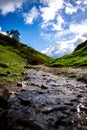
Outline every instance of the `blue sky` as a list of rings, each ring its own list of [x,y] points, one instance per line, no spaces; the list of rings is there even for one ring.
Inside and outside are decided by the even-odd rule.
[[[63,55],[71,53],[78,44],[86,40],[87,38],[87,0],[0,0],[0,32],[4,34],[6,34],[7,29],[8,30],[15,29],[19,30],[20,34],[20,41],[34,48],[39,51],[48,55],[49,56],[56,58],[63,56]]]

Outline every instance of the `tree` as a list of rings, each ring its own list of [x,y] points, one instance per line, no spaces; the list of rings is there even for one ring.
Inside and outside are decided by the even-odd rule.
[[[10,33],[11,37],[16,40],[19,41],[20,38],[19,37],[20,34],[18,30],[11,30]]]
[[[13,30],[7,31],[7,36],[8,36],[18,41],[19,41],[20,37],[19,39],[20,34],[18,30],[15,30],[11,29]]]
[[[8,37],[9,36],[10,38],[10,31],[7,30],[6,32]]]

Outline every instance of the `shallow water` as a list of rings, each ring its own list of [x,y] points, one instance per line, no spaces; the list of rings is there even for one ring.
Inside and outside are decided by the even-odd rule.
[[[23,82],[27,83],[26,84],[24,88],[21,88],[20,92],[15,94],[16,95],[9,99],[10,107],[8,111],[7,118],[9,120],[7,124],[7,128],[11,129],[24,130],[72,130],[87,130],[87,84],[79,82],[74,79],[69,79],[66,77],[53,75],[53,74],[41,71],[33,70],[34,69],[30,69],[28,70],[27,71],[27,75],[24,80]]]

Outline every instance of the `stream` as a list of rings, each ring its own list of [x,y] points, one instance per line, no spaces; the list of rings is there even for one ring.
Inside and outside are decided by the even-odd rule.
[[[52,73],[44,72],[39,70],[39,71],[32,69],[28,69],[26,73],[27,73],[23,81],[22,80],[23,85],[22,87],[18,86],[16,86],[19,91],[15,91],[13,95],[12,94],[8,101],[10,105],[9,109],[5,112],[5,116],[4,120],[6,120],[5,125],[5,129],[14,130],[87,130],[87,84],[80,82],[79,82],[74,79],[65,77],[58,75],[53,75]]]

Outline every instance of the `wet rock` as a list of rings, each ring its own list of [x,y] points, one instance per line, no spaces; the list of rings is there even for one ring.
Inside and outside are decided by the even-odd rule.
[[[22,82],[18,82],[17,85],[18,87],[22,87]]]
[[[65,110],[62,112],[68,115],[71,116],[73,115],[73,112],[69,109]]]
[[[69,100],[72,102],[77,102],[79,100],[76,98],[74,99]]]
[[[47,114],[51,112],[56,110],[56,108],[54,107],[46,107],[44,108],[43,108],[39,111],[46,114]]]
[[[23,118],[22,119],[18,119],[17,122],[18,123],[22,125],[23,127],[24,125],[26,129],[27,128],[31,130],[42,130],[42,127],[41,129],[40,124],[35,123],[34,120]]]
[[[8,100],[11,107],[5,110],[8,110],[6,117],[4,113],[3,117],[5,117],[5,123],[1,123],[3,124],[3,128],[1,130],[7,129],[12,130],[79,130],[77,129],[82,130],[86,128],[87,124],[87,85],[84,83],[79,82],[74,79],[69,79],[60,75],[56,76],[52,74],[37,70],[36,70],[31,69],[27,70],[27,75],[24,80],[25,81],[19,82],[18,82],[14,96]],[[2,111],[1,116],[3,112],[3,108],[7,108],[2,106],[4,105],[2,104],[1,103],[2,108],[0,110]]]
[[[83,96],[82,94],[78,94],[77,97],[80,98]]]
[[[82,103],[87,103],[87,97],[83,97],[78,100]]]
[[[18,87],[22,87],[23,88],[27,86],[29,84],[27,82],[23,81],[22,82],[18,82],[17,85]]]
[[[44,84],[42,84],[41,87],[43,89],[48,89],[48,86]]]
[[[4,109],[8,109],[8,107],[9,105],[7,100],[0,96],[0,107]]]
[[[87,130],[87,125],[84,125],[78,124],[78,128],[81,130]]]
[[[85,111],[83,110],[87,111],[87,106],[83,105],[81,106],[81,110]]]
[[[27,106],[28,105],[32,102],[31,101],[25,98],[20,98],[19,96],[19,99],[21,103],[21,105]]]
[[[55,128],[57,128],[59,126],[64,126],[64,130],[67,126],[69,126],[73,125],[73,123],[71,119],[65,116],[61,116],[55,123]]]
[[[25,82],[27,80],[30,80],[30,77],[28,76],[24,78]]]
[[[65,104],[65,105],[72,106],[73,106],[73,103],[72,102],[68,102],[66,103]]]
[[[87,83],[87,74],[83,74],[85,75],[83,77],[85,82]]]

